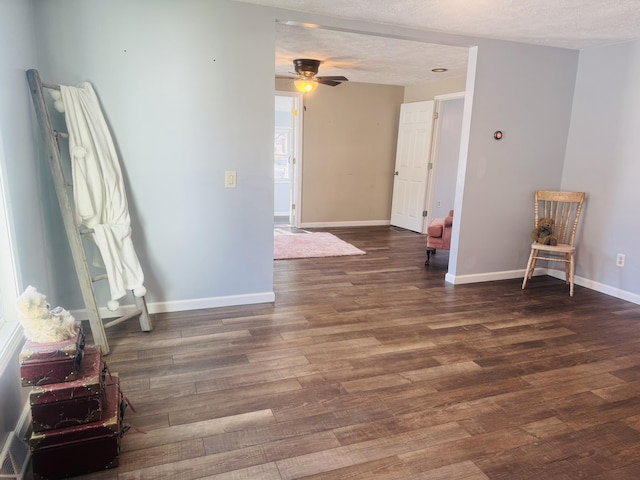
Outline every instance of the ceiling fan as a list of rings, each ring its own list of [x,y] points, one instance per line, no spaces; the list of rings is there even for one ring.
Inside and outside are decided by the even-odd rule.
[[[318,84],[322,84],[330,86],[336,86],[342,84],[340,83],[349,80],[343,76],[316,76],[321,62],[319,60],[311,59],[295,59],[293,62],[295,71],[298,76],[294,81],[296,88],[303,93],[314,91]]]

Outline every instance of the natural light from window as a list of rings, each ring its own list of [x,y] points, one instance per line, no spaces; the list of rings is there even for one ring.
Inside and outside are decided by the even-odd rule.
[[[13,307],[18,292],[16,279],[12,237],[7,206],[5,166],[4,148],[0,131],[0,373],[4,370],[16,338],[17,322]]]

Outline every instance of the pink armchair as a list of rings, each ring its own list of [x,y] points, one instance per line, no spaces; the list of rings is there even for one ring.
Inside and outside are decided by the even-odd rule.
[[[450,210],[448,217],[442,218],[436,218],[432,220],[427,229],[427,246],[426,250],[427,258],[424,265],[429,265],[430,261],[430,255],[436,253],[436,249],[448,250],[450,247],[452,226],[454,210]]]

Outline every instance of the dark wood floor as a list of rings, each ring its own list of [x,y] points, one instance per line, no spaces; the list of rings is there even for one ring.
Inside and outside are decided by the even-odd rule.
[[[444,282],[448,254],[439,251],[428,269],[424,264],[424,236],[386,227],[329,230],[367,252],[365,256],[277,261],[275,265],[276,303],[154,316],[154,331],[142,334],[133,322],[109,331],[112,354],[107,357],[111,370],[120,373],[123,389],[138,413],[128,412],[127,422],[146,433],[131,430],[123,437],[120,468],[86,476],[97,479],[389,479],[503,480],[639,479],[640,471],[640,307],[578,286],[572,299],[564,282],[550,277],[536,277],[523,292],[520,279],[454,287]]]

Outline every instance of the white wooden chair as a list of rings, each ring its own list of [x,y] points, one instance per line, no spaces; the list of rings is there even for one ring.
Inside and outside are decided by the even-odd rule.
[[[554,270],[564,270],[566,283],[570,285],[570,296],[573,296],[574,290],[575,256],[576,252],[575,243],[576,233],[585,197],[585,192],[571,192],[539,190],[535,192],[534,217],[534,229],[538,224],[539,218],[551,218],[554,222],[553,234],[557,239],[557,245],[545,245],[534,241],[531,246],[531,251],[522,286],[523,290],[526,286],[527,282],[532,276],[538,260],[548,260],[547,268]],[[563,263],[563,267],[555,266],[558,262]]]

